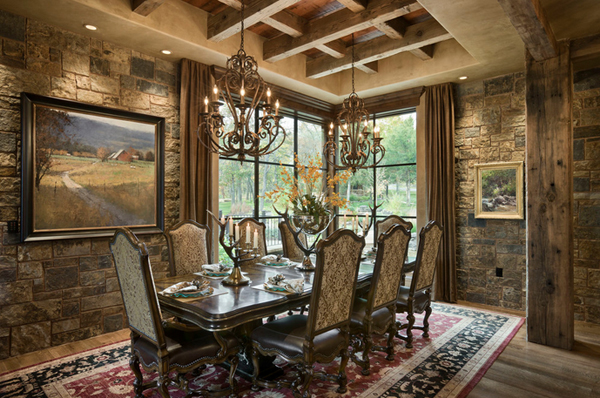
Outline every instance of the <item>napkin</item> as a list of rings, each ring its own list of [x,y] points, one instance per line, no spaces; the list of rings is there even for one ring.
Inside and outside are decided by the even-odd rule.
[[[265,284],[265,288],[268,288],[268,285],[281,287],[291,293],[300,293],[304,291],[304,278],[294,279],[290,280],[286,280],[282,274],[278,274],[268,278],[268,282]]]
[[[224,272],[228,271],[231,267],[219,263],[217,264],[206,264],[202,265],[202,269],[209,272],[213,273],[217,273]]]
[[[187,281],[177,283],[167,288],[160,292],[160,294],[167,295],[178,293],[191,293],[204,291],[212,288],[210,286],[210,282],[206,280],[200,281],[196,280],[191,282]]]
[[[267,255],[263,257],[262,256],[261,260],[266,263],[281,263],[289,261],[289,259],[280,255]]]

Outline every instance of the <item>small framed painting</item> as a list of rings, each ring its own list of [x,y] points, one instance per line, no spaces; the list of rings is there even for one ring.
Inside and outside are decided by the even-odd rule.
[[[481,164],[475,164],[475,218],[498,219],[524,219],[523,182],[523,162],[519,161],[517,162],[508,162]]]
[[[118,227],[126,226],[138,233],[162,232],[164,225],[164,118],[96,106],[65,100],[24,93],[21,97],[22,103],[22,185],[21,208],[21,241],[111,236]]]

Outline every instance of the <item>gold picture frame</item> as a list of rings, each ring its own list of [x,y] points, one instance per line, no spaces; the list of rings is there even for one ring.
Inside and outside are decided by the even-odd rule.
[[[500,162],[475,165],[475,218],[488,219],[524,219],[524,213],[523,178],[524,174],[522,161],[514,162]]]

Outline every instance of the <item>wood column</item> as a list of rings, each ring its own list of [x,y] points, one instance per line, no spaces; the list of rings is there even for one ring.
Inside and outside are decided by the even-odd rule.
[[[535,61],[527,51],[526,92],[527,113],[526,148],[527,223],[527,341],[570,350],[574,342],[573,264],[572,187],[572,71],[570,58],[569,43],[559,43],[558,56],[541,61]]]

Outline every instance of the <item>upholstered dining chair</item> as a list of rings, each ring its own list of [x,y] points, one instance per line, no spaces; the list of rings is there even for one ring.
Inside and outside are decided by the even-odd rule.
[[[339,383],[338,393],[345,393],[347,380],[345,370],[349,357],[348,351],[349,341],[349,328],[352,305],[354,300],[361,254],[365,244],[364,238],[360,238],[350,230],[338,230],[329,237],[319,242],[316,248],[316,269],[313,281],[309,315],[288,316],[265,324],[253,330],[251,334],[252,356],[254,366],[253,385],[254,391],[260,387],[279,388],[283,387],[292,389],[295,398],[310,397],[309,387],[314,376]],[[292,381],[268,381],[259,379],[259,355],[272,356],[280,356],[290,363],[298,365],[299,371],[296,379]],[[341,357],[338,375],[329,375],[322,372],[315,373],[313,367],[314,362],[325,363],[332,362],[337,356]]]
[[[283,256],[291,259],[298,258],[303,258],[304,254],[297,244],[292,233],[285,222],[286,221],[281,221],[278,225],[282,240],[283,252]],[[299,237],[301,241],[304,245],[307,245],[307,238],[305,233],[301,233]]]
[[[211,232],[210,228],[193,220],[186,220],[178,223],[165,231],[169,249],[169,256],[170,272],[171,276],[191,274],[202,270],[202,265],[211,263],[211,252],[210,248]]]
[[[136,398],[142,398],[144,390],[156,387],[163,398],[169,397],[168,386],[176,385],[183,389],[186,394],[195,393],[219,396],[235,393],[236,385],[234,377],[238,362],[239,341],[232,333],[213,333],[199,329],[188,330],[185,325],[162,322],[159,304],[146,247],[128,228],[121,228],[116,231],[110,246],[116,269],[131,334],[131,350],[130,367],[136,377],[133,383]],[[184,375],[204,365],[221,363],[226,360],[230,361],[229,388],[217,391],[199,390],[191,391]],[[158,379],[144,384],[140,366],[147,372],[158,371]],[[169,377],[170,372],[177,372],[176,381]]]
[[[410,222],[397,215],[391,215],[382,220],[379,220],[374,223],[374,236],[378,239],[380,235],[388,230],[392,225],[399,224],[401,225],[410,232],[412,230],[413,224]]]
[[[436,261],[438,255],[440,243],[443,232],[442,225],[436,221],[431,221],[421,229],[414,274],[411,283],[409,287],[401,286],[398,293],[398,297],[396,308],[396,313],[407,313],[407,324],[402,325],[398,322],[397,332],[396,337],[405,340],[407,348],[412,348],[413,335],[411,330],[415,329],[422,330],[425,338],[429,337],[429,324],[428,320],[431,314],[431,290],[435,273]],[[425,310],[425,315],[423,321],[423,326],[414,326],[415,320],[414,313],[423,313]],[[406,329],[406,336],[399,335],[401,329]]]
[[[256,259],[242,263],[242,266],[246,266],[253,265],[261,261],[261,258],[267,254],[266,235],[266,225],[252,218],[246,218],[239,221],[240,236],[242,247],[245,245],[246,239],[246,227],[249,223],[250,227],[250,242],[253,246],[254,238],[254,231],[257,230],[258,232],[258,253],[259,255]]]
[[[371,287],[367,295],[366,299],[358,297],[355,299],[350,328],[352,343],[351,359],[358,365],[362,367],[362,374],[367,376],[370,372],[370,362],[369,355],[370,351],[383,351],[387,353],[386,359],[390,361],[394,360],[394,346],[393,342],[396,332],[396,324],[395,319],[397,299],[402,277],[402,269],[411,236],[410,231],[400,224],[396,224],[380,235],[378,239],[378,249],[373,270],[373,275],[371,281]],[[387,346],[372,346],[372,333],[383,335],[388,332]],[[362,351],[362,359],[358,359],[358,353]]]

